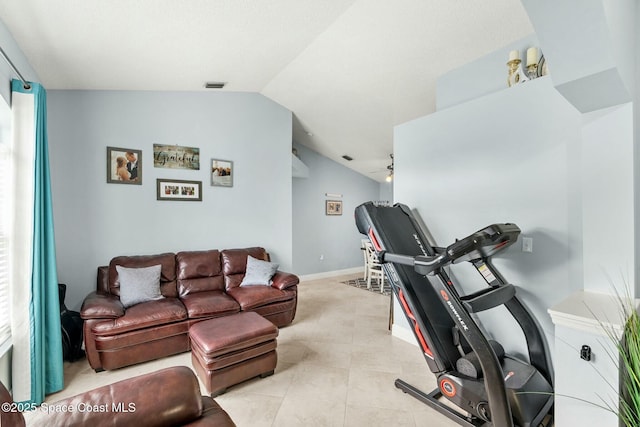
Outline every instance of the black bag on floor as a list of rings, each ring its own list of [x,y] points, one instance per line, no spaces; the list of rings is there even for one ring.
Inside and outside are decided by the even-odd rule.
[[[85,353],[82,349],[83,335],[83,321],[79,313],[80,312],[68,310],[64,302],[66,294],[66,284],[59,284],[59,292],[61,316],[62,345],[63,353],[63,359],[72,362],[84,357]]]

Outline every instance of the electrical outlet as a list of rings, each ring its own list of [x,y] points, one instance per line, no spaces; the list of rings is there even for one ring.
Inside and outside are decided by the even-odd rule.
[[[523,237],[522,242],[522,251],[525,252],[532,253],[533,251],[533,239],[530,237]]]

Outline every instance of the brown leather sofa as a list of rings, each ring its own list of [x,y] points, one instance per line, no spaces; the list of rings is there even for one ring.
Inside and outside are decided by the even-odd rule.
[[[113,258],[108,266],[98,267],[97,290],[86,297],[81,308],[81,316],[84,320],[84,339],[87,358],[91,367],[97,371],[114,369],[191,350],[188,332],[190,325],[206,319],[224,316],[242,311],[255,311],[279,327],[291,324],[296,314],[298,277],[292,274],[276,271],[271,286],[239,286],[245,274],[248,254],[257,259],[268,261],[270,257],[264,248],[254,247],[243,249],[194,251],[145,256],[124,256]],[[146,267],[158,264],[162,265],[160,283],[162,299],[140,303],[125,309],[119,298],[119,280],[116,265],[132,268]]]
[[[27,416],[29,426],[63,427],[76,426],[108,427],[123,426],[143,426],[150,427],[159,426],[226,427],[235,425],[227,413],[210,397],[201,395],[198,381],[194,373],[187,367],[179,366],[132,378],[91,390],[81,394],[51,403],[44,403]],[[0,413],[0,426],[25,427],[24,405],[14,402],[4,385],[0,382],[0,400],[3,409]]]

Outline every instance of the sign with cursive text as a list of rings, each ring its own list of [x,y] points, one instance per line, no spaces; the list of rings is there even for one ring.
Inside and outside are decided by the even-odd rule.
[[[175,168],[197,170],[200,170],[199,155],[199,148],[168,145],[153,144],[154,158],[154,167],[177,169]]]

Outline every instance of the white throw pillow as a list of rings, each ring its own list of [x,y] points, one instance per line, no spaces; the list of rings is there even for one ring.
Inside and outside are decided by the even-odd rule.
[[[144,302],[161,299],[164,298],[160,290],[161,265],[139,268],[129,268],[118,265],[116,267],[120,283],[120,300],[125,308]]]
[[[272,278],[279,266],[279,264],[269,262],[257,259],[249,255],[247,259],[247,263],[245,275],[240,285],[241,286],[250,286],[261,285],[270,286],[272,283]]]

